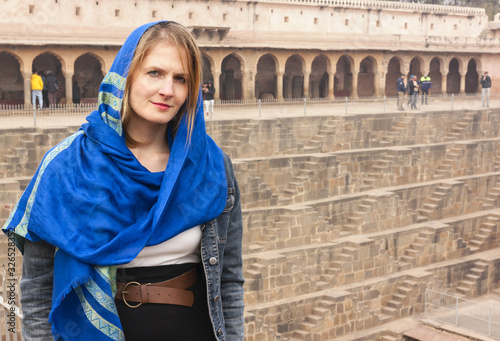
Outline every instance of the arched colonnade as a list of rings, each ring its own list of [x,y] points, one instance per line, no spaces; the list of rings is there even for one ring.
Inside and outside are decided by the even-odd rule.
[[[432,78],[432,94],[454,94],[475,93],[479,91],[479,77],[482,72],[480,57],[465,55],[439,55],[412,53],[353,52],[345,53],[337,52],[289,51],[263,51],[252,49],[202,49],[204,68],[203,80],[213,81],[216,89],[216,98],[224,100],[259,99],[326,98],[342,97],[396,96],[396,80],[401,74],[421,76],[427,74]],[[99,84],[109,68],[118,49],[97,48],[90,51],[82,48],[62,47],[44,50],[33,48],[0,50],[0,103],[30,103],[30,78],[33,70],[52,71],[58,79],[59,88],[57,95],[59,102],[72,103],[72,82],[77,81],[81,89],[83,101],[96,101],[98,93]]]

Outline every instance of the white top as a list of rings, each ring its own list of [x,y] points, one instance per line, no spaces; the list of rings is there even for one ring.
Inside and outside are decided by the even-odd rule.
[[[152,246],[144,247],[134,260],[126,264],[119,265],[118,268],[146,267],[188,263],[197,263],[201,261],[200,249],[202,233],[200,226],[199,225],[185,231],[174,237],[162,243]]]

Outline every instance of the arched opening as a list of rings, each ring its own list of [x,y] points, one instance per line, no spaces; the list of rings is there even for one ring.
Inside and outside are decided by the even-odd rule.
[[[274,57],[270,54],[267,54],[261,57],[260,56],[257,66],[257,73],[255,77],[255,94],[258,99],[277,99],[277,64]]]
[[[328,97],[329,89],[329,75],[327,71],[328,69],[328,59],[324,56],[317,56],[313,61],[311,68],[311,73],[309,81],[309,93],[310,98],[324,98]]]
[[[344,55],[338,61],[336,65],[336,71],[334,81],[334,93],[335,97],[350,97],[352,90],[352,72],[351,61],[348,56]]]
[[[242,80],[241,63],[235,55],[229,55],[222,61],[221,70],[220,81],[219,83],[221,88],[220,95],[220,100],[238,100],[242,98]]]
[[[411,75],[416,75],[418,80],[422,77],[421,68],[421,63],[419,58],[416,57],[412,59],[410,63],[409,72],[407,76],[408,78],[408,80]]]
[[[358,97],[369,96],[373,96],[375,93],[375,63],[374,59],[370,57],[366,57],[361,61],[359,70],[358,79]]]
[[[100,60],[95,56],[89,53],[87,53],[75,59],[74,68],[73,84],[76,81],[80,89],[81,103],[96,103],[98,98],[99,90],[100,85],[104,77]]]
[[[436,94],[441,94],[442,92],[442,87],[441,89],[442,84],[441,63],[441,62],[438,57],[434,57],[431,61],[430,63],[429,76],[431,79],[431,88],[429,92],[429,93]]]
[[[303,68],[303,61],[298,55],[294,55],[287,59],[285,66],[285,72],[283,78],[283,98],[303,98],[303,85],[304,81]]]
[[[475,60],[471,59],[468,64],[467,71],[465,78],[465,93],[471,93],[473,94],[478,92],[479,78],[479,76],[477,70],[477,65]]]
[[[43,72],[42,78],[45,85],[48,83],[47,79],[51,74],[55,77],[58,88],[55,92],[53,105],[61,103],[66,96],[65,85],[65,78],[63,74],[60,59],[51,53],[47,52],[36,57],[33,62],[32,69]],[[49,95],[48,91],[44,85],[43,96],[44,107],[48,107],[49,103]]]
[[[23,76],[20,70],[21,69],[20,64],[16,57],[7,52],[0,52],[0,65],[3,65],[0,69],[0,104],[24,104],[24,81]]]
[[[446,93],[449,94],[458,94],[460,91],[460,78],[461,78],[459,70],[459,64],[458,59],[454,58],[450,61],[449,66],[449,72],[447,76],[447,86]]]
[[[202,63],[203,71],[202,69],[203,74],[202,81],[205,82],[209,82],[209,81],[213,82],[214,80],[212,70],[212,65],[210,57],[209,58],[206,54],[202,54]]]
[[[389,60],[388,66],[385,83],[385,92],[386,96],[397,96],[397,89],[396,85],[397,83],[397,79],[402,75],[400,60],[396,57],[394,57]],[[407,79],[404,83],[406,84]]]

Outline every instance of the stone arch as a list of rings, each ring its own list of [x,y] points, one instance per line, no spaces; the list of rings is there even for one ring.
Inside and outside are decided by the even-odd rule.
[[[234,53],[229,55],[224,58],[221,64],[221,74],[219,80],[219,85],[221,89],[220,94],[220,100],[237,100],[242,99],[243,94],[242,87],[243,72],[242,71],[244,66],[241,57]]]
[[[99,88],[103,78],[104,78],[103,69],[103,62],[101,58],[92,53],[86,53],[79,56],[74,63],[74,68],[73,83],[75,80],[80,88],[81,102],[97,102],[99,92]]]
[[[258,61],[257,66],[257,72],[255,78],[255,94],[258,99],[277,99],[277,78],[278,62],[276,57],[272,54],[268,53],[261,56]]]
[[[59,103],[61,99],[66,97],[66,92],[65,79],[63,71],[65,68],[64,60],[59,56],[52,52],[48,51],[40,54],[33,59],[32,70],[43,71],[45,76],[49,70],[54,74],[57,80],[58,88],[59,88],[56,92],[56,103]],[[44,91],[44,106],[48,106],[49,101],[46,95],[46,91]]]
[[[476,58],[471,58],[468,63],[467,70],[465,77],[465,93],[477,93],[479,88],[479,80],[478,65],[475,59]]]
[[[354,63],[352,57],[347,55],[343,55],[338,59],[336,66],[336,71],[334,81],[334,95],[337,97],[349,97],[352,92],[352,87],[353,67]]]
[[[358,77],[358,96],[360,97],[367,96],[371,96],[375,95],[376,90],[375,89],[375,81],[377,70],[377,63],[375,59],[371,56],[366,56],[360,63]]]
[[[444,64],[442,59],[438,57],[433,57],[430,63],[429,70],[429,76],[431,79],[431,88],[430,93],[435,94],[441,94],[443,90],[442,89],[442,72]]]
[[[305,63],[302,57],[296,54],[288,58],[285,64],[285,70],[283,78],[283,96],[286,100],[286,98],[302,98],[304,94],[304,69]]]
[[[460,63],[459,59],[456,58],[452,58],[449,63],[449,71],[447,75],[447,86],[446,93],[449,94],[458,94],[460,91],[460,83],[461,79],[460,70]]]
[[[0,69],[0,104],[24,104],[24,80],[22,72],[23,66],[22,60],[16,55],[6,51],[2,51],[0,54],[0,65],[3,65]]]
[[[385,83],[385,96],[397,96],[397,90],[396,86],[397,80],[403,72],[402,67],[404,64],[403,60],[397,56],[393,56],[389,61],[387,67],[387,71]]]
[[[311,65],[311,72],[309,80],[309,90],[311,98],[327,98],[330,90],[329,87],[329,78],[330,76],[328,72],[330,68],[330,61],[327,57],[323,55],[318,55],[313,61]]]
[[[423,60],[419,57],[415,57],[410,61],[409,70],[409,71],[407,75],[408,78],[408,80],[411,75],[416,75],[418,80],[419,79],[421,78],[423,74],[422,73]]]
[[[209,81],[213,82],[214,80],[213,71],[215,63],[214,62],[212,58],[208,55],[204,53],[202,53],[202,82],[209,82]]]

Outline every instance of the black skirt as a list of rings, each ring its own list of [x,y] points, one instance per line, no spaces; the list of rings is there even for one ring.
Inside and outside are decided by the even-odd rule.
[[[118,269],[116,281],[126,283],[133,281],[144,283],[152,283],[159,282],[174,278],[188,271],[193,267],[197,267],[197,281],[193,286],[187,289],[194,293],[194,305],[190,307],[166,304],[144,304],[137,308],[130,308],[121,300],[115,300],[126,341],[154,341],[158,340],[173,341],[209,341],[216,340],[208,311],[205,275],[201,264],[189,263],[185,264],[151,267],[140,267],[124,269]]]

